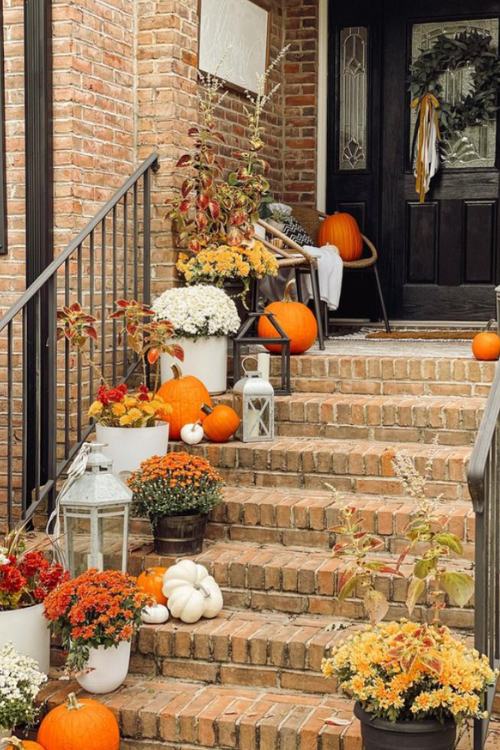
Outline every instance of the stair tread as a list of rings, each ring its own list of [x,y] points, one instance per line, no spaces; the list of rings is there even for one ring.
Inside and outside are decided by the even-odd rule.
[[[303,738],[317,743],[318,736],[328,737],[331,744],[341,740],[339,747],[344,747],[343,738],[350,737],[353,750],[361,747],[359,725],[352,713],[352,700],[338,695],[302,695],[296,692],[275,689],[240,686],[206,685],[165,677],[143,678],[129,675],[124,685],[115,692],[105,696],[92,696],[112,709],[119,721],[122,737],[167,743],[180,743],[197,747],[229,747],[245,750],[250,746],[250,740],[259,726],[262,741],[266,733],[279,736],[282,732],[293,731]],[[54,680],[42,689],[41,700],[47,700],[50,708],[61,703],[72,690],[80,695],[84,694],[75,682],[61,684]],[[260,745],[271,750],[280,745],[273,743]],[[336,719],[342,720],[340,725],[335,724]]]
[[[448,457],[455,456],[468,458],[472,451],[472,446],[458,446],[438,445],[410,442],[405,442],[403,447],[395,447],[393,442],[388,442],[355,438],[345,439],[318,437],[309,437],[303,438],[279,436],[272,441],[250,442],[245,443],[238,440],[232,440],[226,443],[210,443],[204,442],[189,448],[195,451],[206,449],[213,452],[229,448],[252,450],[284,450],[302,453],[314,450],[330,450],[333,454],[336,448],[340,452],[343,448],[353,452],[372,453],[381,453],[389,451],[393,453],[400,451],[417,456]],[[172,449],[186,448],[184,444],[179,442],[171,443]]]
[[[420,406],[434,406],[467,408],[482,407],[486,402],[486,396],[463,396],[423,395],[416,398],[414,394],[378,394],[369,396],[369,404],[397,404],[408,405],[416,408]],[[367,396],[362,394],[350,394],[342,393],[324,394],[311,391],[312,392],[294,392],[287,396],[278,395],[274,398],[280,403],[301,402],[313,402],[322,404],[339,403],[354,404],[367,402]],[[224,397],[230,397],[230,393]]]

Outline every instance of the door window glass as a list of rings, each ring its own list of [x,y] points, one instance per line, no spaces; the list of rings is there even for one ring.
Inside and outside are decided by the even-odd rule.
[[[347,27],[340,30],[340,71],[339,152],[339,170],[362,170],[367,168],[367,100],[368,90],[367,81],[368,73],[367,69],[368,51],[368,29],[364,27]]]
[[[467,128],[456,137],[442,140],[440,145],[442,165],[449,168],[463,168],[494,167],[496,158],[496,136],[497,120],[493,119],[482,125]],[[476,31],[491,37],[493,47],[498,50],[499,32],[499,19],[479,19],[479,20],[440,22],[417,24],[413,26],[411,58],[413,63],[418,59],[422,52],[431,49],[440,35],[455,37],[457,33]],[[474,70],[472,65],[445,71],[438,79],[443,91],[442,97],[451,107],[465,98],[472,91]],[[410,136],[410,154],[416,125],[416,112],[412,109]]]

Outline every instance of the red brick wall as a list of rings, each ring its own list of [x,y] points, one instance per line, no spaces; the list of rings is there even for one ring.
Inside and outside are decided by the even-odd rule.
[[[286,0],[285,5],[285,37],[292,45],[284,67],[284,119],[285,123],[284,160],[284,200],[289,203],[314,205],[316,198],[316,145],[317,123],[318,15],[318,0]]]
[[[153,243],[153,285],[159,288],[172,281],[174,256],[164,209],[164,200],[179,180],[174,163],[188,143],[186,127],[197,119],[197,94],[198,0],[77,0],[55,0],[53,4],[54,24],[54,88],[55,246],[57,254],[142,159],[155,149],[160,153],[161,170],[154,180]],[[266,0],[272,13],[271,56],[275,55],[286,42],[292,44],[286,60],[273,74],[273,82],[282,81],[282,86],[265,116],[266,144],[265,156],[271,164],[271,184],[276,197],[292,202],[315,202],[317,0]],[[0,258],[1,309],[5,309],[24,288],[24,207],[23,0],[4,0],[6,90],[7,173],[9,256]],[[242,144],[245,134],[244,95],[230,92],[218,114],[220,127],[226,138],[225,157]]]

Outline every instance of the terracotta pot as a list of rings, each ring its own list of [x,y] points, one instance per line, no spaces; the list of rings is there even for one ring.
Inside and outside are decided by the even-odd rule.
[[[363,710],[360,704],[355,703],[354,713],[361,723],[362,736],[365,750],[425,750],[454,750],[456,741],[456,724],[451,721],[443,724],[436,720],[422,720],[393,722],[376,718]]]

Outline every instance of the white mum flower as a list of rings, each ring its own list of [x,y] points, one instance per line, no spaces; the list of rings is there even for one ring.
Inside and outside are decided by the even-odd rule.
[[[167,319],[173,324],[176,336],[190,338],[230,335],[236,332],[241,324],[235,303],[222,289],[208,285],[195,285],[190,287],[175,288],[167,290],[154,301],[152,308],[156,314],[157,319]]]

